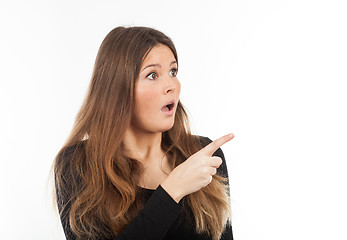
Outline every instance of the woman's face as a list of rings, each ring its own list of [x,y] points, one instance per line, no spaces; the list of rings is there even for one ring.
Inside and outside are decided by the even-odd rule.
[[[148,132],[163,132],[172,128],[179,98],[180,90],[180,83],[176,76],[178,68],[176,60],[170,48],[162,44],[158,44],[150,51],[140,67],[139,75],[135,83],[135,103],[133,116],[131,125],[136,129]]]

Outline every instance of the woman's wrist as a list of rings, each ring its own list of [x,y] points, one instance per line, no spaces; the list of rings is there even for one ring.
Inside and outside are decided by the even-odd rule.
[[[176,203],[180,203],[178,202],[184,197],[174,184],[167,178],[160,184],[163,189],[167,192]]]

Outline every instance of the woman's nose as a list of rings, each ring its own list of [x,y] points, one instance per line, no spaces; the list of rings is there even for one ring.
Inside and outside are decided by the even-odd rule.
[[[164,94],[173,93],[176,91],[176,84],[174,79],[170,79],[170,77],[168,77],[165,81]]]
[[[167,90],[165,92],[166,94],[172,92],[172,94],[175,90],[175,87],[171,86],[165,89]]]

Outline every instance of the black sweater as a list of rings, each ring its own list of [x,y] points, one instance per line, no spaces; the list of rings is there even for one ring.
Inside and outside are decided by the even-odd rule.
[[[207,240],[212,238],[205,235],[195,233],[194,219],[190,217],[180,218],[183,214],[183,210],[184,206],[180,203],[176,203],[166,191],[160,185],[154,190],[142,188],[143,197],[147,200],[143,208],[139,213],[137,217],[117,236],[111,239],[115,240],[171,240],[175,239],[180,240]],[[69,223],[69,212],[71,204],[67,204],[60,215],[61,220],[65,234],[67,240],[75,240],[76,238],[72,232]],[[228,177],[226,162],[222,150],[219,148],[212,156],[219,156],[223,161],[222,165],[218,168],[217,173],[225,177]],[[227,225],[222,235],[221,240],[233,240],[232,229],[231,225]],[[59,212],[60,210],[61,212],[63,204],[68,200],[63,198],[65,194],[61,194],[57,190],[57,200]],[[68,158],[76,150],[74,147],[70,147],[64,155],[64,158]],[[212,142],[209,138],[202,138],[203,147],[209,143]],[[71,186],[67,183],[65,183],[68,190]],[[72,162],[65,159],[65,163]],[[112,240],[110,239],[102,239],[105,240]]]

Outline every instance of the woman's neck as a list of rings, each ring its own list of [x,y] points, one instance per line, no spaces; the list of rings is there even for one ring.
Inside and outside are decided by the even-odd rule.
[[[134,158],[142,162],[147,162],[153,159],[158,159],[158,157],[162,157],[164,153],[161,147],[162,134],[161,132],[153,133],[141,131],[133,128],[129,127],[126,131],[124,140],[123,141],[126,149],[129,155]]]

